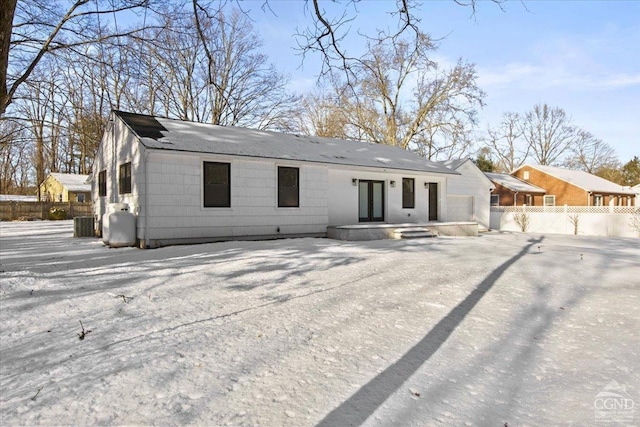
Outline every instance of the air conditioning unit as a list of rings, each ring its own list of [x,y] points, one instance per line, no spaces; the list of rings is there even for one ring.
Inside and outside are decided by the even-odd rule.
[[[74,237],[94,237],[95,234],[94,229],[94,216],[87,216],[85,217],[74,217]]]

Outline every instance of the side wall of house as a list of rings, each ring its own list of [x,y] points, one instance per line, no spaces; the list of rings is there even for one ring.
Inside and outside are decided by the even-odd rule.
[[[146,243],[151,247],[173,242],[264,236],[274,237],[290,235],[325,234],[328,221],[327,193],[328,179],[327,167],[300,162],[242,158],[238,157],[157,150],[147,150],[146,160],[148,185],[147,203],[148,225]],[[204,161],[230,163],[231,206],[223,208],[203,207],[203,165]],[[278,166],[299,167],[299,207],[278,208],[277,174]]]
[[[359,223],[359,191],[358,180],[384,181],[384,223],[419,223],[428,221],[429,191],[425,183],[438,183],[438,220],[445,221],[446,205],[446,187],[447,177],[439,174],[423,174],[412,172],[403,173],[399,171],[386,171],[362,168],[358,169],[333,166],[329,170],[329,225],[351,225]],[[415,199],[414,208],[402,208],[402,201],[403,193],[402,178],[413,178],[415,187]],[[393,180],[394,186],[390,185]]]
[[[561,206],[565,205],[572,206],[584,206],[591,205],[593,201],[589,201],[589,197],[588,192],[581,188],[552,176],[534,168],[528,166],[524,166],[517,170],[513,175],[524,181],[545,189],[547,196],[555,196],[555,206]],[[529,171],[529,179],[524,179],[525,171]]]
[[[490,202],[491,188],[495,186],[490,182],[478,168],[469,161],[467,161],[456,170],[461,175],[453,175],[447,179],[447,192],[449,196],[456,195],[472,197],[473,217],[469,219],[477,222],[481,228],[488,229],[490,224]]]
[[[68,192],[64,186],[56,179],[50,174],[40,185],[40,197],[41,201],[64,202],[68,202]]]
[[[107,130],[103,136],[94,163],[91,182],[93,204],[96,221],[99,226],[103,214],[107,213],[108,205],[112,203],[127,203],[131,212],[137,215],[137,238],[143,238],[144,220],[142,209],[142,202],[144,195],[144,181],[145,177],[143,160],[144,148],[121,120],[116,119],[108,124]],[[131,193],[119,194],[118,180],[119,176],[119,166],[131,162],[132,183],[131,188]],[[106,177],[107,189],[106,196],[100,197],[98,189],[98,176],[101,171],[106,171]]]

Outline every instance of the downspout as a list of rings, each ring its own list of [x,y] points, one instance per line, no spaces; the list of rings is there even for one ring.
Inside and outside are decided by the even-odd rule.
[[[587,193],[587,206],[591,206],[590,202],[591,200],[592,193],[593,192],[589,191]]]
[[[148,233],[148,150],[145,148],[143,148],[144,152],[144,175],[145,179],[144,192],[144,204],[143,211],[144,221],[142,245],[143,248],[147,248],[149,246],[149,242],[147,241]],[[142,146],[142,144],[139,145]]]

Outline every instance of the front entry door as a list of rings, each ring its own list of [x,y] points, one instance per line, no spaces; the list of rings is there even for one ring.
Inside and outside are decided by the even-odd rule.
[[[429,221],[438,221],[438,183],[429,183],[429,192],[428,190],[429,204],[428,208],[429,210]]]
[[[380,222],[384,221],[384,181],[359,180],[359,222]]]

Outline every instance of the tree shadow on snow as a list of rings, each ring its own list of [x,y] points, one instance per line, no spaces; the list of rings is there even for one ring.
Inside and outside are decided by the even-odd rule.
[[[345,426],[360,425],[430,358],[447,340],[469,313],[492,287],[505,271],[529,251],[532,246],[539,244],[543,241],[544,237],[529,239],[527,244],[514,256],[493,271],[462,301],[434,326],[426,336],[406,353],[396,362],[359,389],[356,393],[327,415],[319,422],[318,426],[327,427],[340,425]]]

